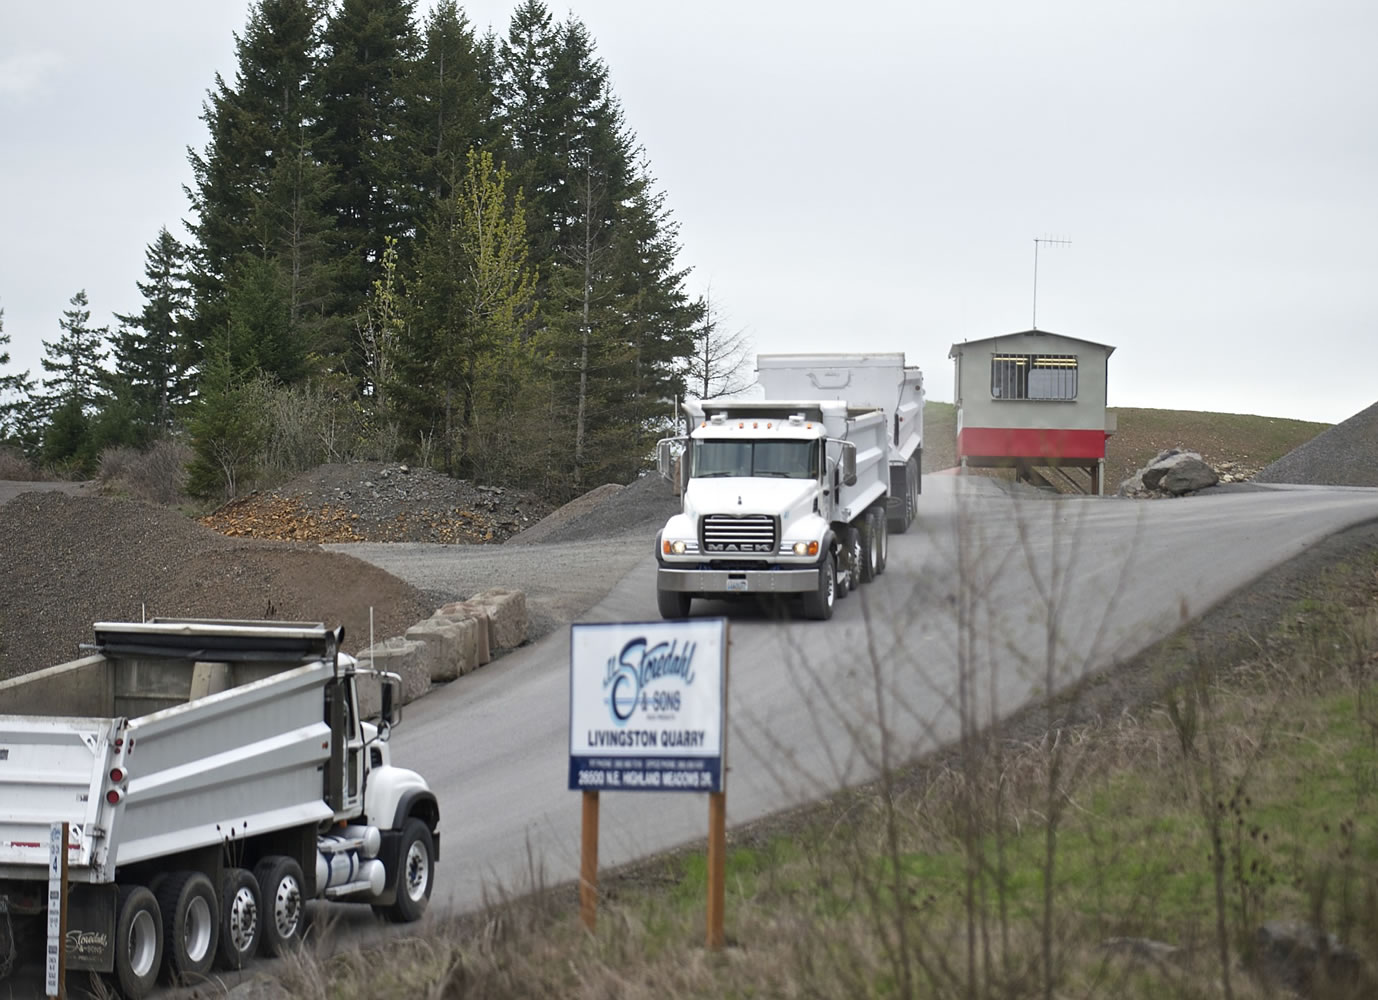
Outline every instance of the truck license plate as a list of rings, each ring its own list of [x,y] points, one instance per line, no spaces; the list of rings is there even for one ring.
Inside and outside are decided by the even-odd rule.
[[[746,578],[728,578],[726,585],[727,592],[746,592],[748,588]]]

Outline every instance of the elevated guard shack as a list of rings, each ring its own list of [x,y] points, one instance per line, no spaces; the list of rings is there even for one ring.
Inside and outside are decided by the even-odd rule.
[[[1103,495],[1106,442],[1115,429],[1114,417],[1106,412],[1108,359],[1115,347],[1037,329],[953,344],[948,355],[954,359],[958,457],[962,470],[972,467],[1011,467],[1021,479]]]

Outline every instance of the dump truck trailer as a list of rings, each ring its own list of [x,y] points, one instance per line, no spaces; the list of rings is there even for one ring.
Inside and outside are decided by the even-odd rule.
[[[156,619],[140,623],[96,623],[89,656],[0,682],[0,922],[16,959],[42,961],[48,898],[50,829],[65,822],[68,833],[66,968],[108,974],[127,998],[146,996],[160,975],[168,982],[197,981],[215,967],[240,968],[259,952],[279,956],[300,941],[309,899],[366,902],[394,921],[419,919],[430,897],[440,833],[437,800],[420,774],[391,765],[388,735],[399,719],[396,675],[377,673],[338,650],[343,632],[317,623]],[[382,711],[371,719],[360,718],[360,687],[369,684]]]

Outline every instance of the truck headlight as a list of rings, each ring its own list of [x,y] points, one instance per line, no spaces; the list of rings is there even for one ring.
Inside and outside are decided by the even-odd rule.
[[[793,549],[794,555],[807,556],[812,556],[817,555],[819,548],[819,543],[816,541],[811,541],[805,542],[802,541],[794,543]]]
[[[670,554],[679,555],[685,554],[686,546],[684,540],[678,540],[672,541],[666,540],[662,542],[662,548],[663,554],[670,555]]]

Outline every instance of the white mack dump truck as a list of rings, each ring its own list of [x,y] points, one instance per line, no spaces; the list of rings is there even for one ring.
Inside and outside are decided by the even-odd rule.
[[[213,968],[239,968],[257,952],[279,955],[302,938],[309,898],[364,902],[395,921],[417,920],[428,905],[439,841],[437,800],[420,775],[391,765],[388,742],[398,677],[369,670],[338,649],[343,632],[315,624],[154,619],[146,623],[97,623],[93,655],[0,683],[0,970],[31,958],[42,964],[47,930],[50,825],[69,823],[66,968],[110,974],[125,998],[145,997],[161,974],[170,982],[195,981]],[[360,688],[368,684],[382,711],[369,722],[360,717]]]
[[[692,424],[688,437],[663,439],[657,447],[660,474],[683,487],[683,511],[669,520],[656,539],[658,609],[663,618],[687,617],[693,599],[768,594],[800,595],[808,618],[831,618],[834,601],[885,570],[889,531],[905,532],[914,519],[920,484],[924,392],[921,371],[905,365],[902,353],[870,355],[809,354],[757,356],[758,376],[767,398],[754,400],[687,401],[683,407]]]

